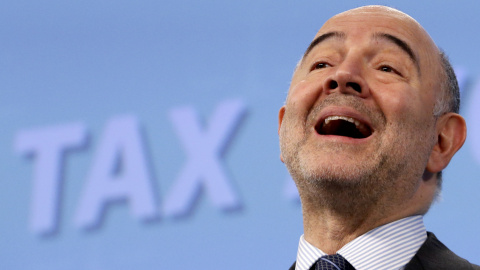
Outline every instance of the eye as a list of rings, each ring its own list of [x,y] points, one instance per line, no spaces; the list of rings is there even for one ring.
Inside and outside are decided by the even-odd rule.
[[[383,72],[392,73],[394,73],[401,76],[402,74],[401,75],[398,71],[391,67],[387,65],[383,65],[379,67],[379,70]]]
[[[393,69],[391,67],[387,66],[384,66],[380,67],[380,70],[384,72],[393,72]]]
[[[322,69],[328,67],[329,67],[331,66],[327,63],[323,62],[317,62],[312,66],[311,70]]]

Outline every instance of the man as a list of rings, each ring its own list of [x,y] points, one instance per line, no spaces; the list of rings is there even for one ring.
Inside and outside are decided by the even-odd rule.
[[[351,269],[480,269],[452,253],[431,234],[425,231],[422,217],[428,210],[440,187],[441,173],[457,150],[462,146],[466,136],[465,120],[458,114],[459,94],[455,76],[448,61],[423,28],[412,18],[398,10],[381,6],[367,6],[341,13],[328,20],[319,31],[296,68],[285,104],[279,111],[279,134],[282,160],[286,165],[298,188],[302,204],[304,233],[301,238],[296,263],[290,269],[304,270],[315,269]]]

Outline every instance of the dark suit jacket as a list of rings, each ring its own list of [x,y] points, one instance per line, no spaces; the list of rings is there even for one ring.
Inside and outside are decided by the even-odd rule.
[[[472,264],[456,255],[437,239],[433,233],[427,232],[428,238],[420,248],[418,252],[406,266],[404,270],[480,270],[480,266]],[[295,262],[290,269],[291,270],[295,270]]]

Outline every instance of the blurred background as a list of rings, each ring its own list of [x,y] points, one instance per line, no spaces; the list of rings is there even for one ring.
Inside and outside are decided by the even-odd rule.
[[[480,2],[434,1],[249,1],[180,0],[176,1],[90,1],[41,1],[19,0],[0,2],[0,258],[0,269],[93,269],[288,269],[295,259],[299,237],[303,232],[300,206],[295,189],[279,157],[277,130],[277,113],[284,100],[294,66],[324,21],[338,12],[366,4],[383,4],[397,8],[416,18],[447,53],[456,69],[462,90],[462,113],[469,128],[467,141],[445,172],[442,196],[425,217],[426,227],[456,253],[480,265],[480,97],[479,36],[475,32],[480,26]]]

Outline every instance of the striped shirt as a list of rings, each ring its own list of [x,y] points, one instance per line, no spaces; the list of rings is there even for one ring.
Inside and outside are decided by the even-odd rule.
[[[422,216],[411,216],[376,228],[358,237],[341,248],[337,253],[341,255],[357,270],[402,270],[405,266],[413,257],[427,238],[426,230],[424,226]],[[307,242],[302,234],[300,239],[295,270],[307,270],[322,256],[327,254]]]

